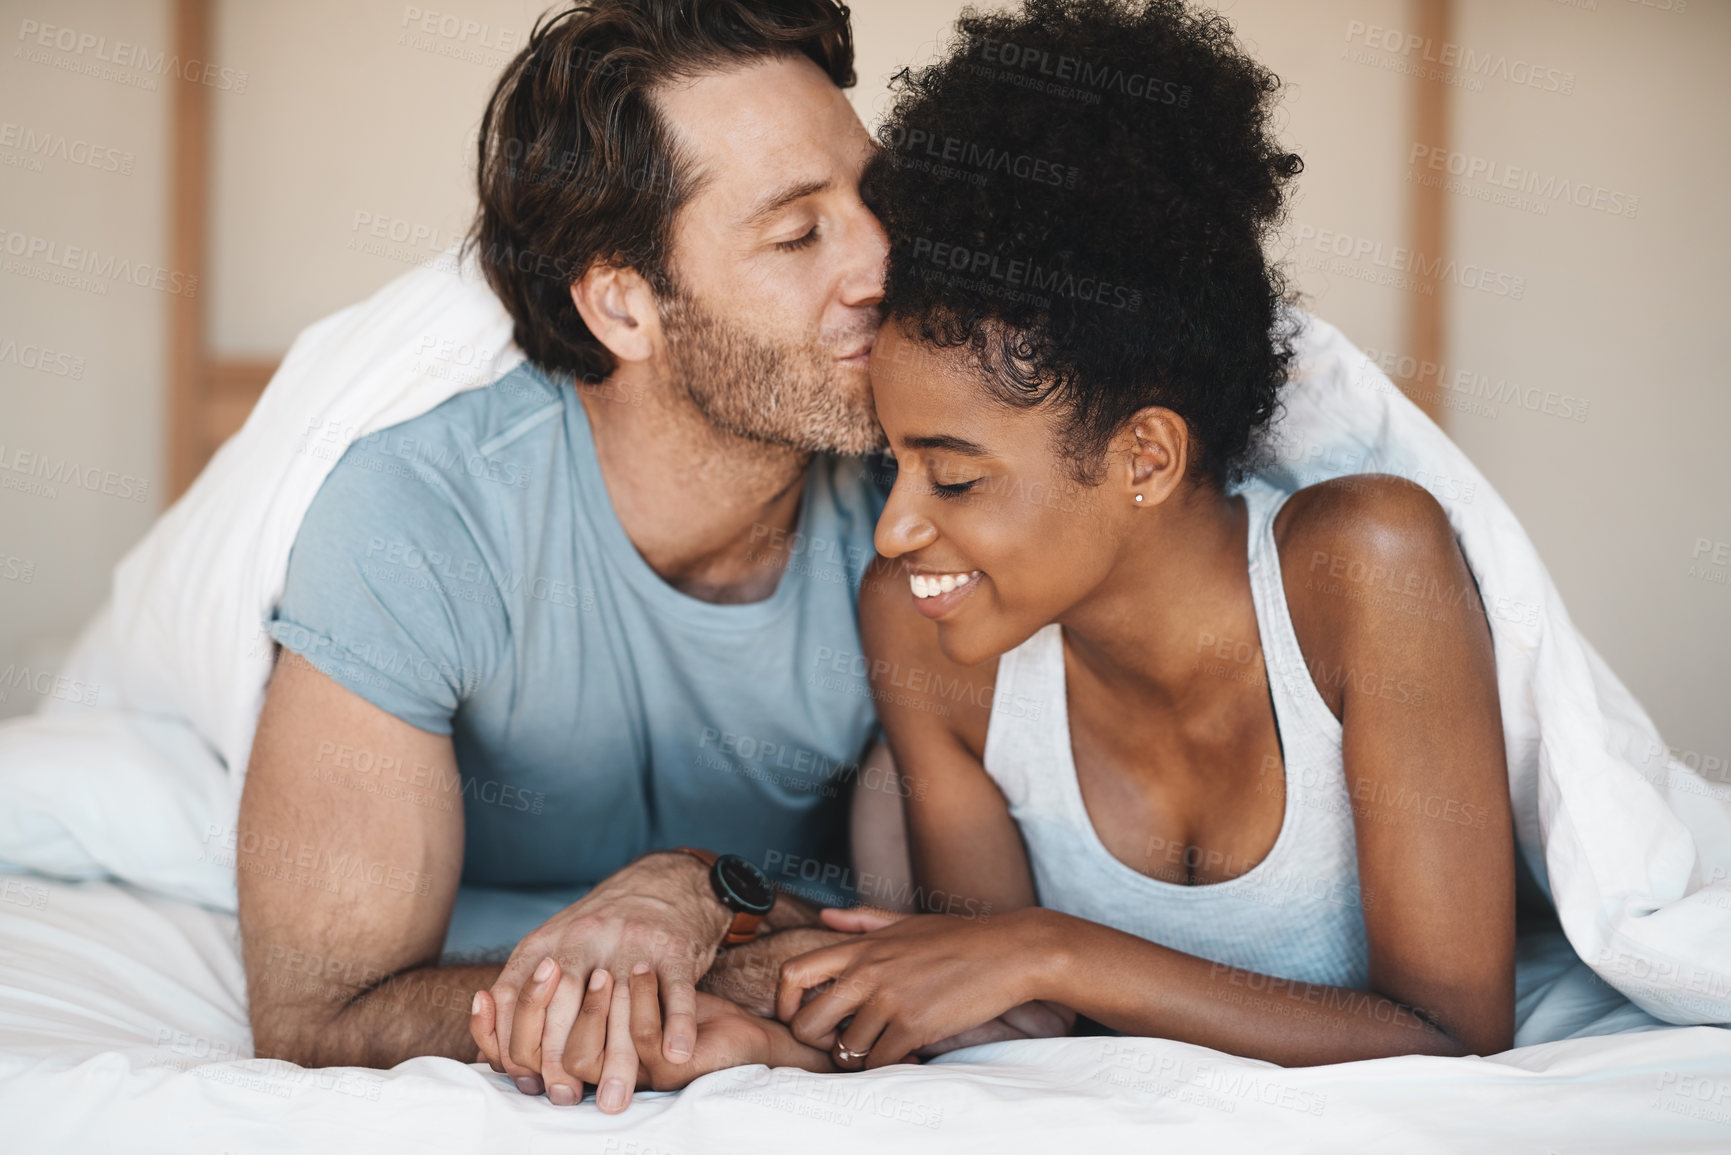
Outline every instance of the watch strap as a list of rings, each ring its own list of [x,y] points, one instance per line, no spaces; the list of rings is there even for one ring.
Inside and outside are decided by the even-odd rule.
[[[711,882],[718,900],[733,911],[734,916],[721,945],[737,945],[754,940],[757,935],[762,916],[755,913],[735,909],[726,903],[712,875]],[[700,860],[713,872],[720,856],[715,852],[698,848],[680,846],[675,848],[676,852],[686,853]]]

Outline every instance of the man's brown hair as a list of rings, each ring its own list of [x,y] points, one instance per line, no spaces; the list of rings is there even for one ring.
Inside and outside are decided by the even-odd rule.
[[[600,381],[614,369],[613,357],[588,329],[571,300],[570,286],[597,262],[636,269],[664,298],[675,290],[668,259],[673,218],[696,190],[652,97],[657,88],[692,77],[777,57],[806,56],[843,89],[855,83],[849,9],[838,0],[581,0],[565,11],[539,19],[526,45],[505,70],[490,99],[479,134],[477,172],[480,207],[467,244],[515,321],[514,338],[533,362],[584,381]]]

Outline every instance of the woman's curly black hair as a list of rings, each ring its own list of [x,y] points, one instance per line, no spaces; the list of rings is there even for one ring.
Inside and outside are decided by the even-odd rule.
[[[1097,482],[1105,444],[1143,406],[1165,406],[1185,419],[1197,444],[1195,475],[1223,484],[1241,476],[1289,372],[1295,332],[1284,275],[1265,256],[1264,243],[1283,218],[1287,182],[1302,170],[1301,159],[1279,148],[1270,125],[1279,79],[1242,52],[1221,15],[1191,10],[1178,0],[1025,0],[1019,12],[964,11],[946,60],[895,77],[893,103],[864,190],[891,237],[884,313],[933,345],[973,349],[1000,399],[1021,408],[1056,402],[1065,414],[1061,451],[1072,459],[1077,481]]]

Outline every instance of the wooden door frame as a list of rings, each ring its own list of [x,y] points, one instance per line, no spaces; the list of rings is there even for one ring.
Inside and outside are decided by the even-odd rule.
[[[172,502],[185,491],[224,440],[241,426],[278,365],[275,359],[214,357],[208,348],[205,306],[209,291],[208,256],[211,115],[209,86],[184,77],[197,69],[177,69],[171,83],[169,237],[170,267],[194,277],[201,292],[168,297],[166,441],[167,501]],[[211,42],[212,0],[173,0],[173,50],[180,61],[208,61]]]

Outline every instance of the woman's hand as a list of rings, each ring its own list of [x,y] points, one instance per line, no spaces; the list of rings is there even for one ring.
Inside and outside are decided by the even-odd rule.
[[[830,1049],[843,1069],[875,1068],[906,1060],[913,1051],[972,1029],[1038,997],[1056,954],[1047,944],[1039,909],[1032,907],[978,922],[939,915],[911,915],[850,941],[816,950],[784,963],[777,1005],[778,1016],[789,1023],[795,1039],[814,1047]],[[806,990],[832,984],[801,1007]],[[824,921],[833,927],[842,920],[826,910]],[[860,925],[873,916],[861,914],[848,920]],[[866,1058],[848,1062],[842,1051]]]

